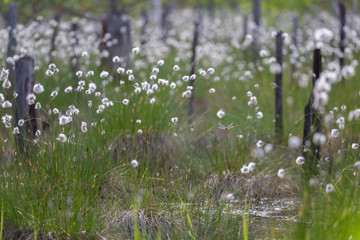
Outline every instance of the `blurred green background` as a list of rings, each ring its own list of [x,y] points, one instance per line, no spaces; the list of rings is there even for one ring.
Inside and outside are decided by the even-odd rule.
[[[53,12],[69,13],[74,15],[79,14],[91,13],[99,16],[109,9],[109,4],[111,0],[20,0],[16,1],[10,0],[0,0],[0,12],[4,19],[6,19],[6,15],[7,5],[12,2],[17,3],[19,14],[19,21],[25,21],[37,15],[52,15]],[[297,12],[311,11],[315,11],[320,8],[323,9],[330,9],[336,5],[337,1],[331,0],[262,0],[262,7],[263,11],[280,10],[289,10]],[[240,11],[251,11],[253,1],[249,0],[162,0],[163,5],[168,5],[180,8],[189,7],[198,7],[206,9],[208,8],[210,3],[214,2],[215,9],[223,8],[227,8]],[[117,5],[128,12],[137,14],[141,8],[151,9],[151,0],[115,0]],[[358,0],[343,0],[350,10],[353,6],[353,2]]]

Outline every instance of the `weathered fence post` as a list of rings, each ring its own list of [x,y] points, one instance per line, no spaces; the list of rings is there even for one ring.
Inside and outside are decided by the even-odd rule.
[[[170,29],[168,18],[170,14],[171,10],[171,7],[169,5],[165,5],[163,9],[161,23],[162,40],[165,44],[166,43],[168,35],[169,27]]]
[[[304,117],[303,142],[303,156],[308,159],[307,164],[309,170],[314,173],[317,164],[319,159],[320,153],[320,146],[314,146],[311,139],[312,135],[312,128],[314,127],[316,132],[321,133],[321,116],[319,112],[313,107],[314,99],[314,92],[313,92],[316,82],[319,78],[322,70],[322,58],[321,54],[320,49],[315,49],[313,55],[313,75],[312,88],[308,102],[305,107],[304,112],[305,116]],[[312,149],[312,154],[315,158],[311,161],[308,157],[308,153]],[[314,125],[315,122],[315,127]]]
[[[79,40],[77,35],[78,27],[78,23],[72,21],[70,33],[71,39],[72,45],[71,43],[72,49],[72,53],[70,61],[70,66],[73,74],[75,75],[76,73],[79,69],[79,59],[78,46]]]
[[[56,13],[54,17],[54,21],[55,25],[53,28],[53,33],[50,44],[49,59],[50,62],[53,62],[54,56],[54,54],[56,50],[56,39],[58,34],[60,21],[61,15],[58,13]]]
[[[248,15],[246,14],[244,14],[243,19],[243,41],[245,40],[248,33]]]
[[[253,15],[254,19],[255,27],[253,31],[253,49],[254,63],[256,63],[258,59],[259,49],[260,48],[259,43],[260,27],[261,9],[261,0],[253,0]]]
[[[292,20],[293,20],[293,49],[294,57],[297,57],[298,39],[298,17],[296,16],[294,16]],[[291,78],[293,86],[294,84],[294,79],[295,81],[294,75],[296,71],[296,59],[292,59],[291,64]]]
[[[275,74],[275,81],[276,85],[275,92],[275,129],[276,139],[278,143],[282,143],[283,133],[283,115],[282,94],[282,75],[283,77],[282,70],[282,54],[283,32],[279,31],[276,36],[276,46],[275,50],[276,52],[276,62],[278,65],[279,69]]]
[[[120,59],[120,65],[124,67],[129,67],[131,63],[130,55],[131,51],[131,34],[130,19],[122,12],[118,12],[112,11],[112,14],[108,15],[103,21],[103,36],[110,33],[110,39],[105,39],[106,42],[102,44],[102,50],[108,50],[108,55],[103,57],[103,62],[106,62],[111,71],[115,71],[117,66],[114,65],[113,60],[112,62],[113,57],[118,56]],[[106,43],[110,43],[109,45]]]
[[[29,56],[24,56],[17,60],[15,64],[15,70],[14,74],[15,84],[15,91],[18,95],[15,102],[14,107],[14,119],[17,126],[20,119],[26,120],[24,126],[19,128],[20,134],[17,135],[16,141],[19,151],[25,150],[25,146],[23,140],[24,136],[29,136],[34,137],[37,130],[37,116],[35,108],[35,104],[29,105],[28,100],[28,95],[33,93],[33,87],[35,83],[34,63],[34,59]]]
[[[194,73],[195,75],[196,65],[196,51],[199,39],[200,31],[200,24],[198,19],[194,24],[194,34],[192,46],[192,51],[191,66],[190,77],[189,86],[193,88],[191,91],[192,91],[192,93],[190,97],[189,106],[189,112],[188,112],[190,116],[193,114],[194,110],[194,97],[195,99],[194,91],[194,87],[195,79],[191,77]]]
[[[339,45],[341,53],[339,60],[340,65],[341,69],[344,67],[345,61],[345,30],[344,30],[346,23],[346,9],[344,3],[341,1],[339,1],[340,25],[340,43]]]

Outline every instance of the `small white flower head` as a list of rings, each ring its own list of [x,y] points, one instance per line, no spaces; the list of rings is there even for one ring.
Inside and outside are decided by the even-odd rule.
[[[54,108],[53,111],[54,114],[58,114],[59,112],[60,111],[56,108]]]
[[[250,172],[249,167],[247,165],[243,165],[242,169],[241,167],[241,172],[242,174],[246,174]]]
[[[50,65],[49,63],[48,69],[52,70],[56,69],[56,64],[52,63]]]
[[[81,55],[83,58],[88,59],[89,58],[89,54],[85,51],[83,51]]]
[[[330,184],[327,184],[325,188],[325,192],[328,194],[334,191],[334,187],[333,184],[329,183]]]
[[[249,91],[245,94],[249,97],[251,97],[253,95],[251,91]]]
[[[18,126],[21,127],[24,125],[24,119],[19,119],[18,122]]]
[[[284,178],[285,176],[285,170],[281,168],[281,169],[278,170],[277,176],[280,178]]]
[[[351,149],[352,148],[353,150],[357,150],[359,148],[359,144],[357,143],[352,143]]]
[[[9,80],[5,80],[3,83],[2,87],[5,89],[9,89],[12,85],[10,81]]]
[[[69,123],[73,120],[72,119],[71,117],[68,117],[64,115],[62,116],[60,116],[59,119],[59,125],[64,125]]]
[[[217,112],[217,117],[221,119],[222,118],[225,116],[225,112],[221,109]]]
[[[154,104],[156,100],[155,101],[155,97],[154,97],[150,99],[150,104]]]
[[[258,113],[257,111],[256,117],[259,119],[263,118],[263,113],[259,111]]]
[[[210,88],[209,91],[210,95],[211,94],[215,93],[216,90],[214,88]]]
[[[293,149],[296,149],[300,147],[301,143],[301,139],[299,137],[295,136],[291,136],[288,140],[288,146]]]
[[[200,76],[206,76],[206,71],[204,70],[200,70],[199,72]]]
[[[178,122],[178,118],[177,117],[173,117],[172,119],[171,117],[171,122],[175,124]]]
[[[83,76],[83,72],[81,71],[77,71],[76,74],[77,77],[80,78]]]
[[[170,87],[171,89],[175,89],[176,87],[176,83],[172,82],[171,84],[170,82]]]
[[[131,163],[131,165],[135,168],[139,166],[139,164],[137,160],[132,160]]]
[[[41,109],[41,103],[39,102],[38,101],[35,105],[35,109],[37,110]]]
[[[163,66],[164,64],[164,60],[159,60],[157,63],[158,66]]]
[[[226,195],[226,200],[229,201],[233,201],[235,198],[233,194],[231,193]]]
[[[174,72],[175,70],[175,72],[180,70],[180,67],[178,65],[174,65],[173,70]]]
[[[11,108],[12,107],[12,103],[7,100],[3,102],[2,107],[3,108]]]
[[[332,129],[331,132],[331,136],[330,134],[331,138],[335,138],[339,136],[339,130],[337,129]]]
[[[18,126],[17,128],[16,126],[13,130],[13,134],[15,134],[15,135],[20,133]]]
[[[305,161],[304,157],[300,156],[299,155],[296,159],[296,164],[298,165],[302,165],[306,162]]]
[[[123,99],[122,103],[125,105],[128,105],[129,101],[128,99]]]
[[[38,130],[35,132],[35,136],[39,138],[41,136],[41,132],[42,131]]]
[[[48,76],[50,76],[54,75],[54,72],[49,69],[48,69],[45,74]]]
[[[249,171],[254,171],[256,166],[256,163],[252,162],[251,161],[248,165]]]
[[[185,82],[189,81],[189,76],[184,76],[183,75],[182,80]]]
[[[128,76],[128,80],[130,81],[134,81],[135,80],[135,76],[131,74],[131,75]]]
[[[120,61],[120,57],[116,56],[114,58],[113,56],[113,60],[112,58],[113,63],[119,63]]]
[[[136,47],[132,49],[132,53],[135,55],[139,53],[140,50],[139,47]]]
[[[121,67],[117,68],[117,73],[120,74],[124,74],[125,73],[125,69]]]
[[[263,146],[264,144],[265,143],[261,140],[259,140],[256,142],[256,146],[259,148]]]
[[[55,98],[58,94],[58,92],[57,91],[53,91],[50,95],[50,97]]]
[[[69,86],[65,88],[64,92],[67,93],[68,93],[72,92],[73,88],[72,86]]]
[[[84,134],[85,133],[88,131],[87,124],[87,123],[83,121],[81,124],[81,130]]]
[[[67,141],[67,138],[65,134],[61,133],[60,133],[57,138],[57,140],[63,143]]]
[[[136,122],[137,124],[141,124],[141,120],[139,119],[137,119]]]
[[[190,77],[190,80],[195,80],[196,78],[196,74],[192,74]]]
[[[109,76],[109,72],[105,71],[103,71],[100,73],[100,77],[103,78],[107,78]]]
[[[138,132],[138,134],[142,134],[143,133],[142,129],[139,129]]]
[[[214,68],[208,68],[207,72],[211,75],[215,73],[215,72]]]
[[[36,98],[35,94],[31,93],[27,95],[26,99],[28,104],[31,105],[35,103]]]

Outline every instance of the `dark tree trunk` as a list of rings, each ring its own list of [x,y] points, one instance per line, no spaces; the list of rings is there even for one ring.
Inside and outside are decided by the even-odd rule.
[[[53,62],[54,56],[53,56],[56,50],[56,39],[58,34],[60,21],[61,16],[58,12],[54,17],[54,21],[56,21],[56,26],[54,26],[53,33],[50,44],[50,48],[49,57],[50,62]]]
[[[340,22],[340,41],[339,48],[340,46],[341,55],[339,59],[341,69],[342,67],[343,69],[345,62],[345,55],[344,57],[345,51],[345,32],[344,28],[346,24],[346,9],[344,4],[341,0],[339,3]]]
[[[277,142],[280,144],[282,142],[283,134],[283,115],[282,96],[282,57],[283,59],[282,54],[283,33],[284,32],[280,31],[277,33],[276,40],[276,61],[279,66],[281,66],[281,70],[280,72],[275,74],[275,81],[276,85],[275,92],[275,121],[276,123],[275,130]]]
[[[259,50],[260,48],[259,43],[260,27],[261,9],[261,0],[253,0],[253,15],[255,26],[253,34],[253,51],[254,63],[256,63],[258,59]]]
[[[313,55],[313,72],[314,76],[313,77],[312,88],[309,99],[304,111],[305,115],[304,121],[303,140],[303,155],[307,160],[307,168],[311,174],[316,174],[317,170],[316,167],[320,158],[320,145],[315,146],[312,142],[312,127],[317,133],[321,133],[321,125],[322,117],[320,112],[313,108],[314,98],[314,94],[313,90],[315,86],[316,82],[319,78],[322,71],[322,58],[321,54],[320,49],[315,49]],[[310,150],[312,152],[313,160],[309,159],[309,154]]]
[[[109,46],[105,43],[102,44],[102,50],[106,50],[109,52],[109,56],[104,60],[111,71],[115,71],[116,66],[112,62],[113,57],[118,56],[121,60],[120,65],[124,67],[129,67],[131,63],[130,55],[131,51],[131,32],[130,19],[123,13],[115,15],[108,15],[106,19],[103,22],[103,37],[107,33],[111,34],[111,38],[107,40],[113,43]]]
[[[200,26],[199,21],[196,21],[194,25],[194,34],[192,46],[192,50],[191,67],[190,76],[194,74],[195,74],[196,68],[196,51],[199,39],[200,31]],[[191,97],[190,95],[189,108],[189,113],[190,117],[193,113],[194,111],[194,97],[195,99],[194,91],[194,87],[195,79],[190,79],[189,84],[189,86],[193,87]]]
[[[79,57],[78,48],[79,40],[77,35],[78,29],[78,23],[74,22],[71,24],[70,37],[71,35],[72,49],[73,52],[70,61],[70,66],[73,74],[75,75],[76,73],[79,69]]]
[[[14,109],[14,118],[16,126],[20,118],[26,120],[24,126],[19,129],[21,134],[17,135],[16,141],[18,148],[21,151],[25,150],[25,145],[23,139],[27,137],[34,137],[37,130],[37,116],[35,108],[35,104],[29,105],[27,101],[27,96],[31,93],[33,93],[33,87],[35,83],[34,63],[34,59],[29,56],[25,56],[16,61],[15,66],[14,78],[15,80],[15,91],[18,95],[15,102]]]

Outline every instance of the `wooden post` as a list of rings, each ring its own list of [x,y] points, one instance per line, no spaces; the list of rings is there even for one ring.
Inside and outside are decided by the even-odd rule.
[[[194,34],[192,46],[192,50],[191,67],[190,76],[194,74],[195,74],[196,66],[196,51],[199,39],[200,26],[199,21],[195,21],[194,26]],[[190,95],[189,108],[189,112],[188,112],[190,116],[193,114],[194,110],[194,97],[195,99],[194,91],[194,87],[195,79],[191,79],[190,77],[189,86],[193,87],[191,97]]]
[[[14,109],[14,119],[17,126],[19,120],[22,119],[26,120],[24,126],[19,128],[21,134],[17,135],[16,141],[19,151],[25,150],[25,146],[23,140],[24,137],[29,136],[34,137],[37,130],[37,116],[35,108],[35,104],[29,105],[27,101],[27,98],[29,94],[33,93],[33,87],[35,83],[34,59],[29,56],[24,56],[17,60],[15,64],[15,70],[14,74],[15,84],[15,91],[18,95],[15,102]]]
[[[107,46],[106,43],[102,44],[102,50],[106,50],[109,52],[109,56],[102,61],[107,63],[107,65],[111,71],[115,71],[117,67],[112,61],[113,57],[118,56],[121,60],[120,65],[124,67],[129,67],[131,63],[130,57],[131,49],[131,33],[130,20],[124,13],[115,14],[109,15],[103,21],[103,37],[106,33],[110,33],[111,37],[108,41],[115,40],[115,43],[110,46]]]
[[[321,54],[320,49],[315,49],[313,55],[313,74],[312,89],[307,103],[304,110],[305,117],[304,118],[303,141],[303,156],[308,159],[308,168],[313,174],[316,170],[316,168],[320,155],[320,146],[315,146],[312,142],[312,127],[314,127],[315,131],[319,133],[321,132],[321,123],[322,119],[321,115],[317,110],[313,108],[314,99],[314,95],[313,90],[315,86],[316,82],[319,78],[322,70],[322,58]],[[311,162],[308,158],[309,154],[308,153],[312,149],[314,158]]]
[[[277,141],[279,144],[282,142],[283,134],[283,115],[282,94],[282,57],[283,59],[282,54],[283,32],[279,31],[276,36],[276,49],[275,47],[276,55],[276,60],[277,64],[281,67],[280,71],[275,74],[275,81],[276,85],[275,92],[275,133]]]
[[[260,48],[259,43],[260,27],[261,9],[261,0],[253,0],[253,15],[255,26],[253,33],[253,51],[254,63],[256,63],[258,59],[259,49]]]
[[[166,43],[168,35],[169,27],[169,23],[168,18],[170,14],[170,9],[171,9],[169,5],[165,5],[163,8],[162,15],[161,24],[162,40],[165,44]]]
[[[55,50],[56,52],[56,47],[55,42],[58,34],[60,21],[61,16],[58,12],[54,17],[54,22],[55,20],[56,24],[53,29],[53,33],[50,44],[49,61],[52,62],[53,62],[54,56],[53,57]]]
[[[345,32],[344,28],[346,24],[346,9],[344,4],[343,1],[339,1],[340,25],[340,41],[339,48],[340,46],[341,55],[339,59],[341,70],[344,66],[345,62],[345,36]]]
[[[248,15],[246,14],[244,14],[243,19],[243,41],[245,40],[248,33]]]
[[[74,22],[72,22],[71,26],[70,35],[72,39],[72,50],[73,52],[71,56],[70,62],[70,66],[73,74],[76,75],[76,73],[79,69],[79,60],[78,49],[77,51],[79,40],[77,35],[78,27],[78,23]]]

